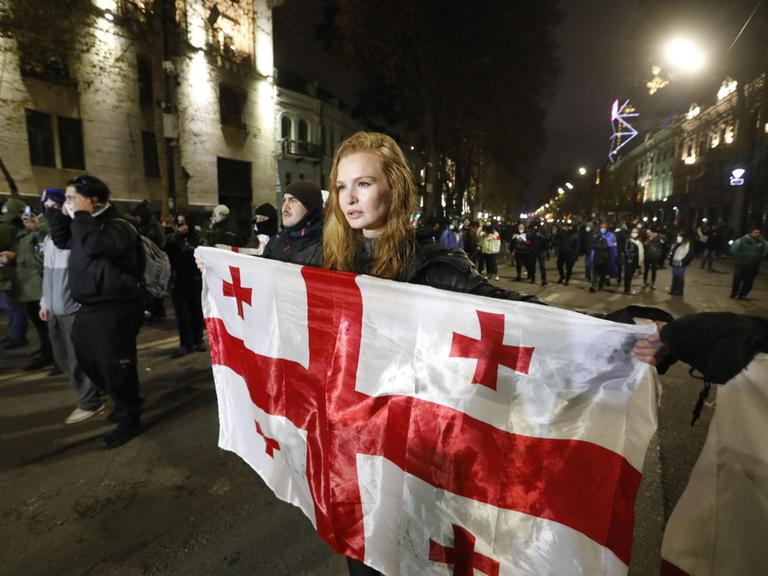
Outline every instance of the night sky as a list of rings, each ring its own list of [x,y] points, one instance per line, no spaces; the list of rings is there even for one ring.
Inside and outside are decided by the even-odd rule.
[[[565,17],[559,35],[563,73],[549,108],[546,126],[548,142],[537,167],[530,168],[531,185],[527,193],[530,208],[537,207],[538,201],[550,192],[546,188],[552,177],[563,169],[584,165],[594,170],[605,162],[609,148],[611,103],[616,97],[624,96],[626,72],[622,64],[621,50],[631,26],[636,22],[637,0],[565,0],[561,2]],[[275,56],[277,65],[286,67],[307,78],[319,81],[322,86],[349,102],[353,102],[357,86],[353,78],[345,75],[333,58],[324,53],[314,38],[314,28],[322,19],[321,3],[313,0],[285,0],[284,4],[274,11]]]

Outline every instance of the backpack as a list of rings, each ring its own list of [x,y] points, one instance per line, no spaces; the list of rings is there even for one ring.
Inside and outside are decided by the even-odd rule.
[[[121,221],[126,223],[136,232],[140,248],[139,253],[139,267],[141,271],[139,282],[143,289],[153,298],[161,298],[167,294],[171,276],[171,265],[167,254],[153,241],[139,232],[129,221],[117,217],[114,221]]]
[[[153,298],[161,298],[167,294],[171,275],[171,268],[169,259],[166,253],[158,247],[156,243],[144,235],[138,234],[141,244],[143,260],[143,277],[141,281],[143,287]]]

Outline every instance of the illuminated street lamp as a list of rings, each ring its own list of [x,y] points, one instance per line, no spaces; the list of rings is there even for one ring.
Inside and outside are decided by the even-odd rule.
[[[664,55],[667,63],[676,70],[681,72],[694,74],[699,72],[703,69],[706,59],[704,53],[698,45],[691,39],[682,37],[676,37],[667,42],[664,48]]]
[[[557,190],[558,194],[561,195],[565,194],[565,190],[561,187],[560,186]]]
[[[583,176],[586,175],[587,171],[587,169],[586,168],[582,166],[583,167],[579,167],[578,170],[579,175]]]
[[[574,186],[570,182],[566,182],[565,185],[569,190],[573,190]]]

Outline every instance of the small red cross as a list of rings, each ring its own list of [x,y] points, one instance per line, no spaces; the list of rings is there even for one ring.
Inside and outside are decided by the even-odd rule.
[[[497,383],[498,369],[501,365],[527,375],[534,348],[530,347],[518,347],[503,344],[504,332],[504,314],[498,314],[479,311],[477,313],[479,319],[482,337],[478,340],[454,332],[450,356],[456,358],[474,358],[478,360],[472,383],[485,385],[495,391]]]
[[[238,315],[242,318],[244,318],[243,302],[251,306],[252,289],[243,287],[240,282],[240,269],[229,265],[229,269],[232,280],[231,284],[225,281],[223,283],[223,295],[229,297],[234,297],[236,300]]]
[[[274,450],[280,450],[280,445],[275,439],[266,437],[266,435],[264,434],[258,421],[255,421],[255,424],[257,433],[263,437],[266,444],[266,452],[270,457],[274,458]]]
[[[454,543],[454,548],[449,548],[429,539],[429,561],[454,565],[453,576],[473,576],[475,569],[489,576],[498,576],[500,567],[499,562],[474,551],[476,539],[469,531],[453,523]]]

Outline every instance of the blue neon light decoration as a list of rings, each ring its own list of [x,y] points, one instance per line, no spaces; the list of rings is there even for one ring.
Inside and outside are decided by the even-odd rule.
[[[635,137],[638,135],[638,132],[626,119],[639,117],[639,113],[635,112],[633,107],[629,103],[627,99],[620,107],[618,98],[612,104],[611,116],[612,128],[613,132],[610,139],[611,144],[608,156],[611,163],[615,162],[619,151]]]

